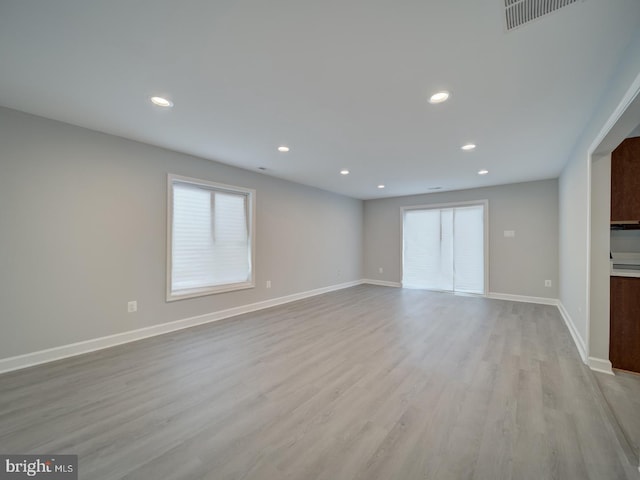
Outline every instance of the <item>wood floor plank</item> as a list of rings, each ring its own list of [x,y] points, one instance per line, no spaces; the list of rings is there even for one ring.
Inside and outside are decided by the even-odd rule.
[[[620,426],[621,432],[633,453],[634,457],[640,458],[640,375],[617,370],[614,375],[610,375],[603,373],[595,373],[596,379],[605,399],[610,407],[615,420]]]
[[[0,451],[4,453],[38,453],[79,454],[80,478],[91,480],[282,480],[430,479],[445,480],[559,479],[639,480],[634,466],[626,463],[593,389],[592,378],[582,363],[556,307],[473,297],[363,285],[137,342],[0,376]]]

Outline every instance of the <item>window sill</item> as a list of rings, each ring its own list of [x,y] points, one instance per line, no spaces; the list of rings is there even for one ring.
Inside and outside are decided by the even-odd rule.
[[[183,290],[176,292],[167,292],[166,302],[169,302],[212,295],[229,292],[248,289],[255,288],[255,282],[252,281],[246,282],[231,284],[203,288]]]

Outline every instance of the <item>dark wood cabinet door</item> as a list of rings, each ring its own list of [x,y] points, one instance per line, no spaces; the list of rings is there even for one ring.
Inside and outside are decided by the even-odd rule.
[[[611,166],[611,221],[619,221],[640,220],[640,137],[635,137],[624,140],[612,153]]]
[[[640,373],[640,278],[616,277],[610,277],[610,360],[614,368]]]

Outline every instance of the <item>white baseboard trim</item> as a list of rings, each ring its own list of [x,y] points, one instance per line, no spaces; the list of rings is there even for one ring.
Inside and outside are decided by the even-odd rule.
[[[557,305],[563,319],[572,337],[580,355],[580,356],[585,364],[589,365],[588,360],[586,345],[584,341],[578,332],[571,317],[560,300]]]
[[[245,305],[193,317],[178,320],[139,329],[52,348],[31,353],[0,359],[0,373],[8,372],[83,354],[163,334],[248,313],[284,304],[322,294],[362,284],[363,280],[358,280],[329,286]]]
[[[369,279],[363,279],[362,282],[363,284],[367,284],[390,287],[401,288],[401,283],[381,280]]]
[[[553,298],[538,297],[508,294],[491,292],[486,295],[487,298],[494,299],[511,301],[529,303],[558,306],[558,300]]]
[[[588,357],[588,365],[591,370],[611,375],[615,375],[613,371],[611,361],[594,357]]]

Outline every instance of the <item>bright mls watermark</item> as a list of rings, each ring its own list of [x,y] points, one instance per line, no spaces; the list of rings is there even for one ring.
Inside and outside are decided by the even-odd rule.
[[[0,455],[0,480],[29,479],[66,480],[78,480],[78,455]]]

